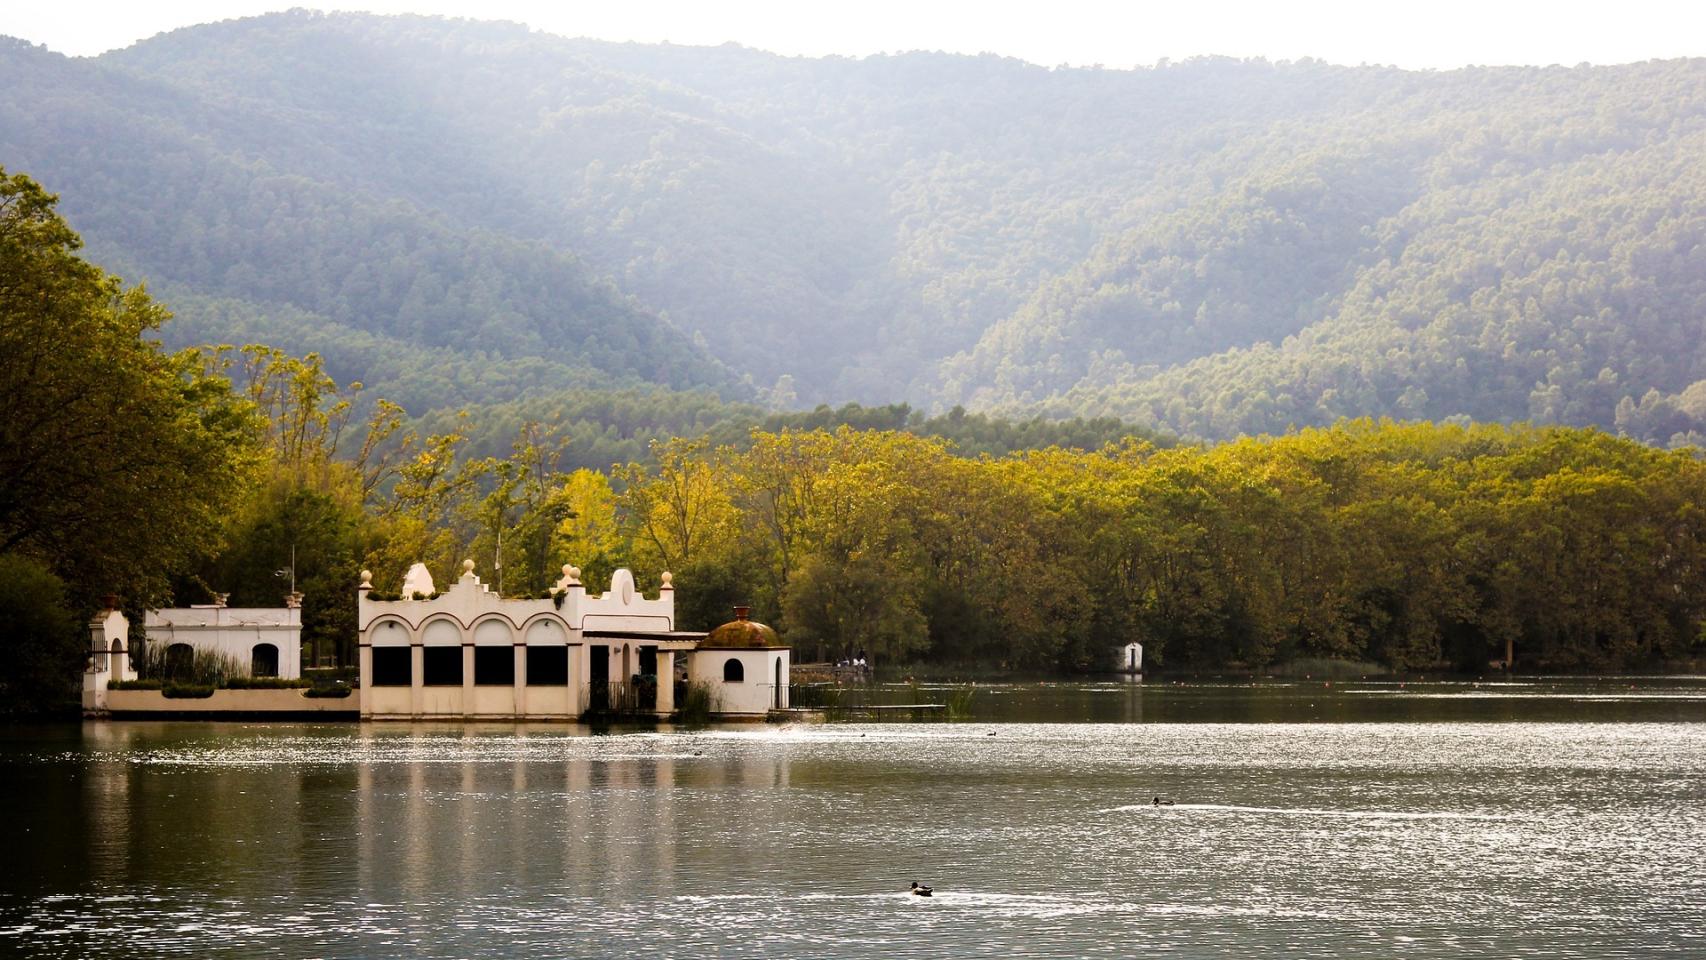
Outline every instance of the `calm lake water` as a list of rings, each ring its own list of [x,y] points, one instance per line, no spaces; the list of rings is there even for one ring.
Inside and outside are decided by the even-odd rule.
[[[0,878],[0,954],[53,957],[809,957],[968,956],[1597,957],[1706,956],[1706,678],[1513,684],[1065,684],[980,687],[970,722],[748,726],[687,730],[531,725],[290,725],[126,722],[11,729],[0,735],[0,816],[8,843]],[[936,886],[930,900],[904,893],[912,879]]]

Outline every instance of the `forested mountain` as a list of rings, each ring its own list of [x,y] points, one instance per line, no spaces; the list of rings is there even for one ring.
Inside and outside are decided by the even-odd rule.
[[[260,340],[325,355],[336,377],[361,379],[419,413],[465,403],[534,403],[552,391],[659,384],[777,405],[909,402],[921,408],[1118,417],[1194,436],[1223,437],[1362,415],[1599,424],[1660,444],[1706,435],[1706,60],[1441,72],[1205,59],[1133,71],[1042,68],[1009,59],[921,53],[853,59],[785,58],[735,46],[696,48],[567,40],[504,24],[296,12],[180,30],[95,59],[73,60],[18,43],[0,50],[0,164],[41,179],[102,264],[151,287],[177,310],[173,341]]]

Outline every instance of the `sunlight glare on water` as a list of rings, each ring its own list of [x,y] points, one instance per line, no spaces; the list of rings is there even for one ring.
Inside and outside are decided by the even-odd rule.
[[[595,735],[582,726],[111,723],[9,736],[0,757],[10,787],[0,811],[20,836],[0,886],[0,952],[59,957],[206,956],[646,957],[1113,956],[1706,956],[1706,724],[1695,722],[1521,722],[840,724],[641,730]],[[905,893],[911,879],[936,886],[928,900]]]

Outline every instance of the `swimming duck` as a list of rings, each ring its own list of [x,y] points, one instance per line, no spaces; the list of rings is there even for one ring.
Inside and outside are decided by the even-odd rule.
[[[931,887],[920,885],[917,881],[912,881],[910,891],[912,895],[919,896],[929,897],[933,895]]]
[[[1158,796],[1153,797],[1153,806],[1167,806],[1174,805],[1174,800],[1164,800]]]

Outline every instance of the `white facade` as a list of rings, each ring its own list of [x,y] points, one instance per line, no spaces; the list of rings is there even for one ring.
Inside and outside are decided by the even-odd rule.
[[[666,572],[655,599],[640,594],[630,570],[617,570],[607,593],[587,594],[576,568],[566,566],[551,599],[511,599],[498,596],[474,574],[472,561],[465,561],[462,574],[451,587],[435,597],[418,587],[432,583],[424,567],[410,568],[403,600],[372,600],[371,574],[363,573],[359,604],[362,717],[377,719],[571,719],[603,706],[664,716],[675,712],[675,658],[695,649],[702,635],[675,632],[673,582]]]
[[[241,664],[251,676],[274,676],[286,679],[299,679],[301,675],[301,618],[300,595],[292,595],[283,608],[233,608],[221,604],[146,611],[144,626],[148,644],[168,649],[181,643],[192,650],[217,652]]]
[[[112,605],[115,600],[109,599],[109,607],[94,617],[90,624],[90,646],[84,674],[82,706],[85,711],[105,711],[108,706],[109,682],[137,679],[137,674],[129,654],[129,620]]]
[[[1126,673],[1141,673],[1143,661],[1143,647],[1141,643],[1132,642],[1118,649],[1118,661],[1116,665],[1116,671]]]
[[[688,683],[703,684],[709,691],[713,714],[733,718],[763,718],[772,710],[789,709],[789,674],[791,666],[791,649],[784,647],[754,647],[726,648],[701,646],[688,655]]]

